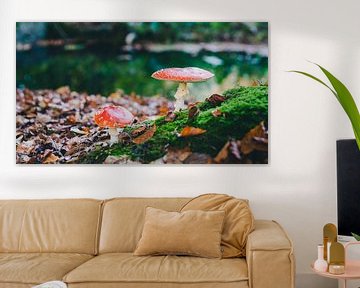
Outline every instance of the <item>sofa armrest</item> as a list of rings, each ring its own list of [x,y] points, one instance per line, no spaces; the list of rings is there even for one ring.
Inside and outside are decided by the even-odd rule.
[[[249,281],[250,288],[267,288],[271,287],[282,288],[294,288],[295,262],[293,252],[293,246],[291,241],[282,227],[277,222],[268,220],[255,220],[255,229],[248,237],[246,251],[246,258],[248,267]]]

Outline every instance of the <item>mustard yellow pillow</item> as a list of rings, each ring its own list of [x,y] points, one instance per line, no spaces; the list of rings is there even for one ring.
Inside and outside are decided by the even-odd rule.
[[[156,255],[187,255],[204,257],[209,258],[221,258],[221,235],[225,213],[224,211],[209,211],[191,210],[183,212],[170,212],[150,207],[146,208],[145,220],[141,237],[134,252],[135,256]]]
[[[247,200],[237,199],[231,196],[223,194],[204,194],[192,199],[182,207],[181,211],[196,210],[216,211],[220,210],[226,212],[223,229],[221,245],[223,258],[242,257],[246,256],[246,245],[248,234],[254,230],[254,218],[249,206]]]

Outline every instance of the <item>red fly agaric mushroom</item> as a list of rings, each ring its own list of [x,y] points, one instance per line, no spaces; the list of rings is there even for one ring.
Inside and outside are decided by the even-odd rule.
[[[179,111],[181,109],[186,107],[184,103],[185,98],[190,94],[187,87],[187,83],[192,82],[201,82],[205,81],[214,76],[214,74],[206,70],[194,67],[186,67],[184,68],[168,68],[159,70],[153,73],[152,77],[158,80],[167,80],[171,81],[180,82],[176,93],[174,96],[176,100],[175,105],[175,111]]]
[[[96,124],[100,127],[104,128],[108,128],[108,132],[110,136],[110,144],[118,142],[118,136],[119,132],[117,128],[122,129],[133,122],[134,117],[132,113],[125,108],[121,106],[107,106],[98,110],[94,116],[94,120]]]

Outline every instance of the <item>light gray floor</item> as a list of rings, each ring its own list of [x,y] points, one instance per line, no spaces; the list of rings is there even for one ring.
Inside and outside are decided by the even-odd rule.
[[[297,275],[296,280],[296,288],[342,288],[343,286],[336,280],[323,277],[310,273],[309,274],[305,274]],[[360,280],[352,280],[347,282],[347,288],[360,288]]]

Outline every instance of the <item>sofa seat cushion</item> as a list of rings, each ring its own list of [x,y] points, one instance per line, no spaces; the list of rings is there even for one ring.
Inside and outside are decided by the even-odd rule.
[[[92,258],[93,256],[85,254],[59,253],[0,253],[0,288],[3,283],[34,284],[38,284],[53,280],[62,280],[63,276],[78,266]]]
[[[245,282],[247,286],[248,274],[247,265],[244,259],[209,259],[197,257],[181,256],[135,256],[130,253],[111,253],[98,256],[78,267],[64,277],[64,281],[68,283],[99,283],[103,282],[114,283],[118,282],[131,283],[190,283],[224,283]]]
[[[74,283],[68,284],[68,288],[128,288],[249,288],[247,281],[243,281],[239,282],[208,282],[186,283],[171,283],[167,282],[157,283],[142,282],[142,283],[129,282],[125,283],[115,282],[109,283],[111,282],[83,283]],[[3,287],[6,288],[21,288],[19,287]],[[3,288],[1,285],[0,283],[0,287]]]

